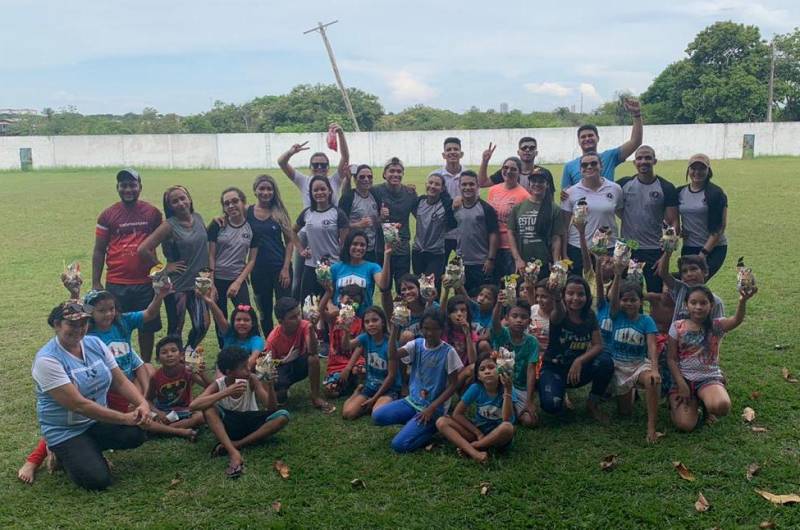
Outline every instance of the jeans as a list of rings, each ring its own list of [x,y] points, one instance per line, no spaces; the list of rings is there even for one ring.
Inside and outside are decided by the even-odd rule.
[[[279,277],[281,268],[264,268],[256,275],[251,273],[254,297],[259,310],[262,335],[266,338],[273,328],[273,310],[274,302],[283,297],[287,297],[291,296],[291,284],[285,288],[280,284]]]
[[[80,487],[89,490],[103,490],[110,486],[112,480],[110,470],[107,462],[103,456],[102,451],[109,449],[130,449],[140,446],[146,439],[146,433],[138,427],[112,424],[97,422],[86,431],[54,446],[50,446],[50,450],[54,453],[65,470],[70,480]]]
[[[394,451],[400,453],[411,452],[426,445],[436,432],[436,421],[439,415],[435,415],[427,424],[418,423],[416,416],[419,412],[404,399],[386,404],[375,411],[372,416],[374,423],[379,426],[404,424],[403,429],[392,439],[391,446]]]
[[[727,255],[727,245],[717,245],[706,257],[706,262],[708,266],[708,275],[706,279],[706,283],[718,272],[724,263]],[[693,255],[700,254],[701,247],[682,246],[681,255]]]
[[[197,347],[206,335],[210,323],[208,309],[204,300],[193,291],[181,291],[172,293],[165,298],[164,303],[166,308],[169,334],[182,335],[186,314],[188,311],[192,327],[185,346]]]
[[[567,388],[574,388],[581,387],[591,382],[592,386],[589,397],[590,400],[599,400],[605,393],[614,371],[613,362],[609,354],[601,353],[588,364],[584,364],[581,370],[580,378],[577,384],[569,384],[567,380],[568,368],[546,364],[542,368],[538,384],[538,391],[541,408],[546,412],[553,414],[560,414],[564,408],[564,398]]]
[[[227,292],[234,280],[214,279],[214,285],[217,291],[217,298],[215,302],[227,319],[228,315],[228,301]],[[234,307],[238,305],[251,305],[247,281],[245,281],[241,286],[238,293],[232,300],[232,304]],[[223,338],[218,328],[215,328],[217,338],[220,349],[223,347]]]

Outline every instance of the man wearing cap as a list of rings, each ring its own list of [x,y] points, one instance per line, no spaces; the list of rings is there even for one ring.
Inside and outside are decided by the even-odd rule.
[[[92,262],[92,289],[103,290],[102,279],[103,267],[106,266],[106,289],[114,295],[120,303],[122,312],[145,310],[155,295],[149,275],[149,266],[138,256],[137,247],[162,223],[162,213],[149,203],[139,200],[142,187],[140,175],[133,169],[123,169],[117,173],[117,191],[121,200],[104,210],[98,218],[95,233],[95,243]],[[144,361],[149,362],[152,356],[154,333],[162,328],[160,316],[144,324],[139,333],[139,351]]]

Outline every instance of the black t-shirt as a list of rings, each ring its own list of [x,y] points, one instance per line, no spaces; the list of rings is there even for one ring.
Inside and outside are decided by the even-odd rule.
[[[568,370],[576,358],[584,354],[591,346],[593,332],[599,328],[595,314],[591,311],[590,318],[579,324],[572,322],[566,315],[560,323],[550,323],[548,348],[545,353],[544,363],[562,370]]]
[[[271,217],[265,220],[260,220],[255,217],[254,212],[254,206],[252,205],[247,208],[247,221],[250,225],[253,233],[253,239],[255,244],[258,248],[256,259],[256,264],[252,272],[252,276],[258,276],[264,274],[274,274],[274,270],[282,268],[285,257],[285,247],[283,235],[280,225]]]
[[[404,186],[397,192],[392,191],[386,183],[373,187],[373,194],[378,201],[378,205],[379,211],[384,204],[389,210],[389,222],[401,224],[399,231],[400,242],[394,247],[393,254],[398,255],[408,255],[410,252],[409,244],[410,238],[409,219],[411,214],[416,209],[418,200],[415,192],[409,188]]]

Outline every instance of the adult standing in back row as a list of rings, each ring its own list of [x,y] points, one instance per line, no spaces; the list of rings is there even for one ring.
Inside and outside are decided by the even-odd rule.
[[[122,169],[116,176],[118,194],[121,200],[103,211],[98,218],[95,233],[95,243],[92,262],[92,289],[109,291],[117,298],[122,312],[145,310],[155,295],[149,275],[149,264],[138,255],[137,248],[162,223],[162,214],[157,208],[146,202],[139,200],[142,188],[140,175],[134,169]],[[158,316],[144,324],[138,333],[139,351],[145,362],[150,362],[153,348],[155,332],[162,328],[161,320]],[[106,285],[104,289],[101,281],[104,263],[106,267]]]
[[[615,168],[622,163],[642,144],[643,132],[640,103],[636,100],[625,98],[622,103],[626,111],[630,113],[633,118],[633,124],[630,139],[616,148],[609,149],[598,153],[603,168],[601,176],[610,181],[614,180]],[[591,152],[598,152],[599,133],[597,127],[590,124],[579,126],[577,133],[579,146],[583,154]],[[562,191],[579,182],[582,177],[581,166],[581,156],[566,163],[563,170],[561,185]]]

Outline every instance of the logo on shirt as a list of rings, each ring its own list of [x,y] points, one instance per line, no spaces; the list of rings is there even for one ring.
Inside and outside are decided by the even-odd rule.
[[[614,194],[610,192],[606,194],[606,198],[610,201],[613,201],[614,199]]]
[[[654,201],[658,201],[662,196],[661,192],[659,191],[651,191],[649,195],[652,200]]]

